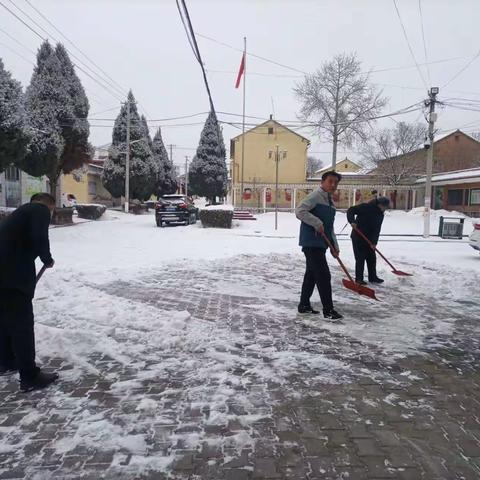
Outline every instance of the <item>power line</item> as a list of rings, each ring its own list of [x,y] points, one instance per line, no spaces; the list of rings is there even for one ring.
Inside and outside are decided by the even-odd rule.
[[[418,4],[420,16],[421,29],[423,42],[424,50],[425,61],[426,65],[428,62],[428,59],[426,41],[425,37],[424,24],[423,14],[421,4],[422,0],[419,0]],[[426,66],[427,74],[430,85],[431,84],[430,69],[429,71],[428,65]]]
[[[365,75],[373,73],[378,73],[401,70],[414,69],[420,66],[425,66],[450,62],[470,58],[472,56],[458,56],[422,63],[417,63],[413,65],[394,67],[389,67],[377,69],[372,69],[359,73]],[[249,75],[268,76],[282,78],[301,78],[310,73],[299,69],[250,52],[246,52],[249,56],[260,59],[264,61],[283,68],[303,74],[304,75],[292,75],[274,74],[255,72],[249,72]],[[203,38],[230,49],[243,53],[244,50],[206,35],[196,32],[196,35]],[[213,73],[229,73],[236,74],[239,72],[233,71],[208,69],[208,72]]]
[[[298,69],[275,61],[252,53],[247,51],[248,56],[259,59],[272,64],[273,64],[305,75],[309,73]],[[195,32],[200,37],[208,40],[231,49],[242,52],[243,54],[243,50],[223,42],[217,40],[205,35]]]
[[[49,39],[44,37],[36,30],[10,9],[2,2],[0,0],[0,5],[4,7],[7,11],[30,30],[43,41],[47,41]],[[110,89],[79,66],[79,65],[72,62],[73,65],[94,81],[98,84],[118,100],[122,100],[123,99],[116,94]],[[13,5],[20,11],[28,18],[32,20],[34,24],[39,26],[42,31],[46,32],[47,36],[49,36],[55,40],[55,38],[51,35],[49,33],[27,14],[26,14],[17,6],[14,3]],[[75,55],[69,52],[73,57],[77,58]],[[93,73],[98,76],[95,72]]]
[[[413,59],[419,74],[424,84],[426,89],[428,89],[428,87],[425,80],[417,61],[412,48],[403,22],[397,5],[396,0],[393,0],[393,3],[403,31],[404,37],[406,41],[411,55]]]
[[[69,54],[78,61],[86,68],[95,75],[102,81],[107,85],[114,89],[123,96],[126,94],[124,92],[109,81],[103,78],[89,66],[75,55],[74,53],[67,49],[66,49]],[[47,36],[52,38],[55,42],[60,43],[59,40],[48,31],[26,12],[13,2],[13,0],[9,0],[11,4],[26,17],[31,21],[32,21],[34,25],[41,29]],[[76,67],[80,68],[77,64]]]
[[[186,5],[185,0],[176,0],[178,9],[183,23],[185,27],[185,20],[183,14],[185,15],[188,24],[187,35],[191,41],[191,45],[194,51],[194,55],[200,65],[202,71],[203,77],[209,100],[212,113],[216,111],[215,110],[210,88],[208,81],[204,64],[202,60],[200,52],[188,10]],[[181,7],[179,6],[181,1]]]
[[[31,50],[23,44],[20,42],[6,31],[4,29],[0,28],[0,31],[3,33],[20,46],[25,49],[30,53],[34,55],[35,57],[36,53],[35,52]]]
[[[86,54],[71,40],[50,21],[45,15],[28,0],[24,1],[43,19],[59,34],[66,40],[83,55],[84,59],[85,58],[100,71],[109,79],[123,91],[125,92],[127,90],[123,87],[106,72],[99,66]]]
[[[36,65],[31,61],[26,58],[21,54],[14,49],[7,45],[2,42],[0,42],[0,46],[1,45],[6,48],[19,57],[28,63],[34,66]]]
[[[449,85],[457,78],[475,62],[480,56],[480,49],[477,54],[463,67],[448,81],[442,86],[442,90]]]

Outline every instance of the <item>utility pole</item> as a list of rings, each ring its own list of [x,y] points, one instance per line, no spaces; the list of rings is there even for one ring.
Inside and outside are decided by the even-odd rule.
[[[435,109],[436,97],[439,92],[439,87],[433,87],[428,91],[429,99],[426,103],[429,108],[428,129],[428,133],[425,145],[427,152],[426,178],[425,189],[424,227],[423,237],[427,239],[430,235],[430,220],[431,198],[431,182],[433,166],[433,161],[434,127],[437,115],[436,116]]]
[[[187,156],[185,156],[185,193],[186,198],[188,195],[188,161],[189,157]]]
[[[170,160],[173,164],[173,148],[177,146],[173,144],[168,144],[170,145],[166,145],[169,147],[170,151]]]
[[[127,115],[126,148],[125,183],[125,213],[129,213],[129,199],[130,193],[129,189],[130,171],[130,98],[127,101]]]
[[[278,144],[276,145],[275,156],[276,169],[275,178],[275,230],[279,229],[278,228],[278,195],[279,173],[279,169],[280,155],[279,146]],[[282,151],[281,153],[284,159],[285,158],[286,158],[287,153],[286,151]]]

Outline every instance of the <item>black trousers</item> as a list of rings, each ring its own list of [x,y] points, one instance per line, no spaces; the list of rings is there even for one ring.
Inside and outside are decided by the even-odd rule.
[[[326,257],[326,249],[311,247],[304,247],[302,250],[306,258],[306,269],[303,282],[301,294],[300,304],[306,306],[310,305],[310,299],[313,293],[315,286],[317,286],[320,296],[324,311],[330,311],[333,307],[331,280],[331,276]]]
[[[9,368],[18,368],[20,375],[20,379],[28,381],[34,378],[38,371],[35,360],[35,352],[34,319],[32,301],[29,297],[16,290],[0,290],[0,365]]]
[[[374,250],[370,247],[364,239],[360,238],[352,238],[353,249],[356,262],[355,275],[356,280],[364,280],[364,267],[366,261],[367,267],[369,280],[373,280],[377,278],[376,267],[376,254]]]

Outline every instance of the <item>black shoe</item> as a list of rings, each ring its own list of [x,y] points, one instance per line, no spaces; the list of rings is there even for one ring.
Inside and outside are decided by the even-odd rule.
[[[337,312],[333,309],[332,309],[328,311],[324,311],[323,314],[324,318],[335,320],[342,319],[343,317],[342,315]]]
[[[299,305],[298,308],[298,312],[301,314],[320,314],[320,312],[316,310],[313,309],[311,305],[303,306],[305,305]]]
[[[368,283],[363,280],[355,280],[355,284],[356,283],[363,286],[368,285],[366,284]]]
[[[12,367],[0,366],[0,376],[5,376],[10,375],[16,372],[18,370],[14,367]]]
[[[377,277],[373,279],[369,279],[370,284],[371,283],[374,283],[379,284],[384,283],[384,280],[380,278]]]
[[[39,371],[37,375],[30,381],[21,380],[20,388],[23,392],[27,392],[31,391],[45,388],[57,380],[60,376],[56,373],[47,373]]]

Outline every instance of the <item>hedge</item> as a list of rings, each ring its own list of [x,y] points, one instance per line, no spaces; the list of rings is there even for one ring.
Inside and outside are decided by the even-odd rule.
[[[230,229],[232,226],[233,213],[234,214],[233,210],[209,209],[205,209],[200,211],[200,219],[203,227],[208,228],[225,228]]]

